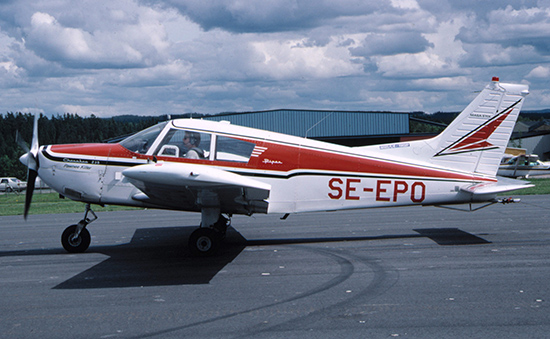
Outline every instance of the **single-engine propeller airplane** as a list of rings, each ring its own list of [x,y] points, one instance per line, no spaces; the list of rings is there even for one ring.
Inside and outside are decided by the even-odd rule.
[[[90,244],[90,235],[86,226],[98,218],[89,206],[107,204],[201,212],[201,224],[189,237],[189,250],[196,255],[209,255],[215,252],[224,238],[233,214],[276,213],[286,216],[290,213],[414,205],[436,205],[468,204],[485,203],[483,207],[498,202],[513,202],[515,199],[497,199],[497,193],[533,186],[527,182],[495,176],[528,89],[527,85],[500,83],[498,78],[494,78],[444,131],[432,139],[357,147],[349,147],[220,122],[194,119],[180,119],[163,122],[135,134],[116,144],[75,144],[39,146],[37,121],[35,117],[31,149],[19,159],[28,167],[28,186],[24,214],[26,219],[30,207],[36,175],[62,196],[86,203],[84,218],[76,224],[68,227],[62,234],[62,245],[68,252],[84,252]]]

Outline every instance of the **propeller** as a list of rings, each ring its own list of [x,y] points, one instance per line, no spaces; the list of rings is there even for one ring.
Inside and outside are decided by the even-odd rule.
[[[38,137],[38,115],[34,115],[33,133],[32,140],[30,149],[25,145],[18,132],[16,135],[16,141],[21,147],[28,152],[20,157],[20,161],[27,166],[28,170],[27,175],[27,187],[25,200],[24,213],[24,217],[26,220],[28,213],[31,204],[33,192],[35,187],[35,182],[38,175],[38,170],[39,166],[38,157],[39,146]]]

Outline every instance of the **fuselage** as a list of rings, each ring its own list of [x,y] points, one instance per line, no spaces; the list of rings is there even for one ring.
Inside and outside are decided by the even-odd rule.
[[[269,184],[271,188],[267,200],[267,209],[252,212],[273,213],[288,213],[412,205],[430,205],[471,202],[472,196],[460,190],[473,184],[497,181],[490,177],[436,166],[427,162],[396,156],[384,151],[397,147],[407,147],[400,144],[354,148],[213,121],[182,119],[159,124],[116,144],[78,144],[41,146],[39,153],[39,175],[48,185],[61,194],[74,200],[97,204],[110,204],[198,211],[193,202],[179,203],[175,201],[167,207],[135,198],[142,192],[121,173],[128,168],[149,163],[187,163],[213,167]],[[196,153],[201,153],[201,158],[190,158],[183,154],[191,154],[191,148],[180,140],[191,136],[200,139],[200,144],[193,147]],[[477,199],[488,200],[490,196],[482,196]],[[221,211],[227,213],[240,213],[235,211]]]

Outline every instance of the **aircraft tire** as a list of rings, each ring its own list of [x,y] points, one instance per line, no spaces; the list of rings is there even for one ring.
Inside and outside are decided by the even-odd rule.
[[[216,230],[212,228],[198,228],[190,235],[188,245],[191,255],[196,256],[211,256],[215,254],[219,248],[222,238],[220,233]]]
[[[66,228],[62,235],[61,240],[63,247],[67,252],[72,253],[81,253],[87,250],[91,242],[91,237],[89,232],[85,227],[81,232],[78,238],[74,240],[71,239],[73,235],[76,231],[77,226],[76,224],[70,226]]]

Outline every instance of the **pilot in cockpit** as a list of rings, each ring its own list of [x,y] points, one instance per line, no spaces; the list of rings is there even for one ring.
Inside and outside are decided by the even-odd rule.
[[[204,159],[204,151],[199,147],[201,139],[200,134],[196,132],[192,132],[186,131],[183,139],[183,143],[186,149],[184,154],[182,154],[183,157],[193,159]]]

